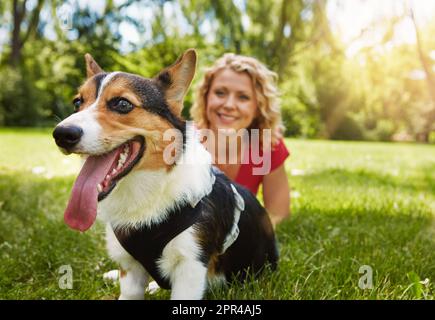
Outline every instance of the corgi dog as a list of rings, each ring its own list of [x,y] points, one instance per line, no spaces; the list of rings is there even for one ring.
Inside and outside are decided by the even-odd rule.
[[[269,264],[273,270],[277,267],[278,254],[273,227],[265,210],[250,191],[232,182],[212,164],[211,155],[195,136],[195,128],[187,126],[181,115],[184,97],[194,76],[197,58],[195,50],[189,49],[176,62],[151,79],[123,72],[104,72],[89,54],[85,54],[87,78],[73,101],[75,112],[57,125],[52,134],[61,152],[79,154],[87,158],[74,184],[64,216],[66,224],[76,230],[85,231],[91,227],[98,216],[106,225],[106,237],[109,256],[120,265],[120,299],[144,299],[145,289],[151,276],[162,288],[171,289],[171,299],[203,299],[209,283],[218,280],[230,281],[233,277],[243,279],[250,272],[256,274]],[[164,134],[172,130],[179,132],[181,139],[167,139]],[[169,155],[178,154],[172,162],[164,160],[168,148],[172,148]]]

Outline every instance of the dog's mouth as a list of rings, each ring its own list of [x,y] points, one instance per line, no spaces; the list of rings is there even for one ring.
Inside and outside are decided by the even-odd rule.
[[[64,217],[66,222],[71,228],[84,231],[90,228],[96,219],[98,202],[102,200],[108,196],[116,186],[117,182],[129,173],[142,157],[145,149],[145,138],[138,136],[126,142],[103,155],[89,156],[82,168],[74,184],[69,202]]]
[[[118,181],[123,177],[127,175],[138,162],[142,156],[145,148],[144,137],[137,137],[130,140],[123,144],[119,147],[112,151],[116,153],[115,158],[110,169],[102,181],[97,185],[98,197],[98,201],[103,200],[113,189]]]

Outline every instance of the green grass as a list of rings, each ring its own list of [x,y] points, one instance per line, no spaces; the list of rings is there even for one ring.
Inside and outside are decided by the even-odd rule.
[[[435,262],[435,147],[423,145],[290,140],[286,142],[292,154],[287,166],[293,196],[291,218],[278,226],[277,235],[280,245],[281,258],[278,272],[265,272],[261,277],[241,284],[235,283],[226,288],[213,288],[207,295],[208,299],[434,299]],[[84,234],[70,230],[63,222],[63,213],[75,175],[79,167],[79,158],[63,156],[55,147],[48,130],[36,130],[0,129],[0,299],[112,299],[119,295],[119,285],[102,281],[102,273],[117,267],[108,257],[105,248],[103,226],[98,224]],[[61,265],[71,265],[73,272],[73,290],[59,289],[60,270]],[[366,264],[373,269],[373,288],[362,290],[358,285],[361,276],[358,269]],[[169,292],[162,290],[155,296],[146,295],[148,299],[169,298]]]

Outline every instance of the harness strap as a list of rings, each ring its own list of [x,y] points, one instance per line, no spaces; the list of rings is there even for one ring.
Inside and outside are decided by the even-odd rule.
[[[236,205],[234,209],[234,220],[232,228],[230,232],[225,239],[223,246],[223,247],[220,253],[221,255],[225,253],[228,248],[237,240],[239,233],[239,229],[238,224],[240,219],[240,215],[242,211],[244,211],[245,207],[245,203],[242,197],[237,191],[233,184],[231,184],[231,187],[234,194],[235,199],[235,203]]]

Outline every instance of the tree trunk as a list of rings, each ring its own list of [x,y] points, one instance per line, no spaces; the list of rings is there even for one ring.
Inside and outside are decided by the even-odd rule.
[[[17,67],[21,63],[22,53],[22,49],[25,42],[36,33],[39,22],[40,13],[44,4],[44,0],[38,0],[37,4],[31,13],[30,19],[27,24],[27,29],[24,34],[22,29],[24,20],[26,16],[26,6],[27,0],[21,2],[18,0],[13,0],[12,12],[13,22],[13,26],[11,40],[11,45],[10,62],[13,67]]]
[[[21,27],[25,12],[26,1],[23,1],[20,7],[18,0],[13,0],[13,27],[11,41],[11,49],[10,62],[12,66],[16,67],[21,59],[21,54],[22,42],[20,37]]]

